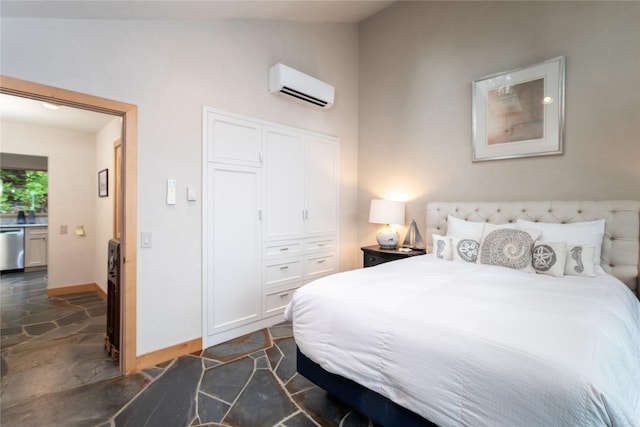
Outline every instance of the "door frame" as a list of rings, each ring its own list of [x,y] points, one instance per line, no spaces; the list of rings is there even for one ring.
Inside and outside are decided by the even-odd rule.
[[[137,370],[136,331],[137,226],[137,105],[117,101],[0,75],[0,93],[49,102],[118,116],[122,118],[123,166],[122,170],[123,190],[123,208],[121,249],[122,253],[121,321],[120,365],[121,372],[125,374],[133,373]]]

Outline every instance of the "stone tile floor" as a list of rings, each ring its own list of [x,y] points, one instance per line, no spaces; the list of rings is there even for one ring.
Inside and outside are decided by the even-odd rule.
[[[374,425],[371,421],[339,402],[297,373],[295,366],[295,344],[290,323],[283,323],[191,355],[184,356],[127,376],[121,376],[104,350],[102,339],[106,323],[105,305],[98,295],[89,293],[53,298],[46,298],[46,276],[41,273],[13,273],[2,276],[0,289],[2,314],[2,393],[0,397],[0,421],[4,427],[21,426],[177,426],[302,427],[313,426],[370,427]]]

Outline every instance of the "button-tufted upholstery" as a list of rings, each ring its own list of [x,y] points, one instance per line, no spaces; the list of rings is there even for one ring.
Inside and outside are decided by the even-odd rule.
[[[640,201],[540,201],[538,202],[434,202],[427,204],[426,222],[427,226],[427,248],[430,253],[433,241],[432,234],[446,234],[448,214],[469,221],[484,222],[495,224],[514,223],[519,219],[541,222],[556,223],[569,223],[605,219],[605,233],[602,246],[601,265],[604,270],[622,281],[638,295],[638,267],[640,252]]]

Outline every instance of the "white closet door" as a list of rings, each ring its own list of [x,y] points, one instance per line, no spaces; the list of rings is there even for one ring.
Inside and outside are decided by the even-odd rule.
[[[337,174],[338,166],[337,145],[335,140],[324,139],[315,137],[308,137],[306,147],[306,184],[307,236],[336,233],[337,229],[337,185],[338,179]]]
[[[207,335],[249,323],[261,318],[261,252],[260,237],[261,227],[259,218],[261,195],[261,170],[254,168],[230,165],[208,164],[208,217],[207,284]]]
[[[305,199],[304,194],[305,146],[304,139],[298,134],[267,128],[265,132],[265,188],[264,235],[265,240],[287,239],[304,237],[305,225]]]

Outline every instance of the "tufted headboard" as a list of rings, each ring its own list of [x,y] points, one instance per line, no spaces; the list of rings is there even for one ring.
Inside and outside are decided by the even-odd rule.
[[[533,221],[555,223],[569,223],[605,219],[605,233],[602,246],[601,265],[605,271],[620,279],[635,293],[640,296],[638,285],[638,268],[640,252],[640,201],[534,201],[532,202],[432,202],[427,204],[426,217],[426,232],[427,250],[431,252],[433,241],[432,234],[446,234],[448,215],[471,221],[499,224],[514,222],[519,218]]]

